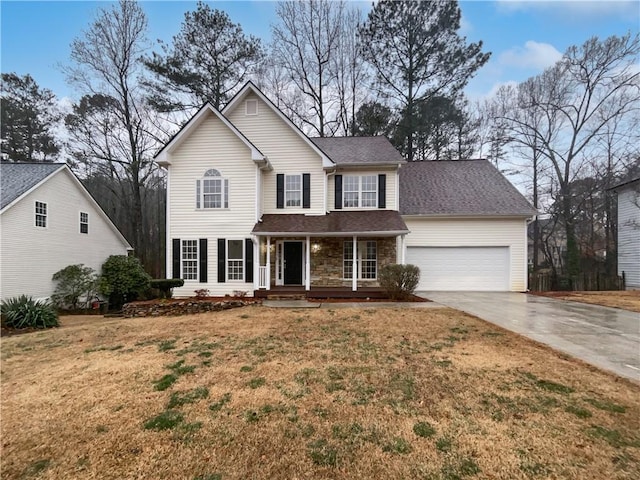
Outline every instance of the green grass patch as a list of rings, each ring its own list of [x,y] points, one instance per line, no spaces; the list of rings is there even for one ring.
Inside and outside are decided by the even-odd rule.
[[[209,392],[208,388],[204,387],[198,387],[192,390],[181,392],[174,392],[171,396],[167,405],[167,409],[171,409],[182,406],[186,404],[194,403],[209,396]]]
[[[447,453],[451,451],[453,445],[452,440],[450,437],[445,436],[438,438],[435,443],[435,446],[438,451],[443,453]]]
[[[551,392],[560,394],[567,395],[576,391],[572,388],[556,382],[545,380],[537,380],[536,384],[538,387]]]
[[[477,475],[481,470],[473,458],[463,457],[455,457],[442,467],[441,471],[443,480],[459,480],[466,477]]]
[[[595,438],[599,438],[605,441],[614,448],[629,447],[640,447],[640,440],[636,440],[630,441],[623,437],[621,433],[617,430],[611,429],[597,425],[592,425],[587,431],[588,434]]]
[[[335,467],[338,465],[338,452],[337,448],[329,443],[326,439],[322,439],[322,438],[308,444],[308,455],[316,465],[322,466]]]
[[[408,441],[401,437],[394,437],[391,441],[385,444],[382,448],[383,451],[394,454],[407,454],[411,452],[412,448]]]
[[[37,476],[49,467],[51,463],[51,459],[42,459],[32,462],[23,472],[20,478],[26,478],[34,476]]]
[[[182,413],[178,411],[172,410],[166,410],[158,415],[147,420],[144,424],[144,428],[150,430],[159,430],[157,431],[172,429],[179,425],[183,421],[184,417]]]
[[[571,413],[578,417],[583,419],[591,417],[592,415],[590,411],[581,407],[580,407],[573,405],[568,405],[565,409],[566,412]]]
[[[199,475],[193,478],[193,480],[222,480],[223,476],[219,473],[215,473],[211,474],[205,474]]]
[[[626,407],[622,405],[616,404],[612,402],[606,401],[602,401],[592,398],[585,398],[584,400],[596,408],[605,411],[613,413],[626,413]]]
[[[294,380],[298,383],[306,386],[318,383],[322,380],[319,373],[316,369],[306,368],[294,374]]]
[[[167,389],[177,381],[178,377],[177,375],[172,373],[173,374],[167,374],[162,377],[158,380],[154,381],[154,389],[158,391],[163,391]]]
[[[232,397],[231,393],[225,393],[218,401],[213,403],[209,405],[209,410],[213,412],[219,412],[224,406],[230,402]]]
[[[125,347],[122,345],[116,345],[114,346],[99,346],[91,348],[84,350],[84,353],[90,353],[98,351],[116,351],[121,349]]]
[[[165,352],[167,351],[176,349],[176,343],[177,339],[172,339],[174,340],[165,340],[160,342],[158,346],[160,352]]]
[[[167,365],[166,368],[172,371],[178,375],[182,375],[188,373],[193,373],[196,367],[192,365],[184,365],[185,361],[183,358],[175,363]]]
[[[247,373],[245,372],[250,372],[254,370],[254,367],[247,365],[245,365],[240,368],[240,372]]]
[[[413,431],[417,436],[425,438],[429,438],[435,435],[436,431],[432,425],[427,422],[416,422],[413,427]]]
[[[256,377],[252,379],[247,383],[248,387],[252,389],[256,389],[265,385],[267,380],[263,377]]]

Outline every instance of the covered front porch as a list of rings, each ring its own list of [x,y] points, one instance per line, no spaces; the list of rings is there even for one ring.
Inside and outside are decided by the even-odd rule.
[[[307,291],[304,286],[273,286],[270,290],[262,289],[254,291],[254,296],[258,298],[277,298],[281,296],[285,298],[311,298],[315,299],[338,298],[378,299],[387,297],[386,291],[379,287],[362,287],[354,291],[349,287],[331,287],[313,286]]]
[[[321,295],[323,289],[334,289],[337,296],[346,291],[356,292],[362,289],[373,289],[378,287],[378,270],[384,265],[404,262],[404,239],[408,230],[396,211],[360,211],[356,212],[333,212],[324,216],[286,215],[264,215],[262,221],[255,225],[253,233],[256,239],[255,285],[256,295],[261,296],[259,292],[284,287],[296,287],[307,292],[314,290]],[[365,291],[363,298],[367,297],[366,293],[374,294],[375,290]]]

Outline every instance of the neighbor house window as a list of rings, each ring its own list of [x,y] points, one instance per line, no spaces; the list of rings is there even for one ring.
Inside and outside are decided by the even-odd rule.
[[[376,208],[378,196],[378,179],[376,175],[366,175],[364,176],[345,176],[343,182],[343,204],[344,208],[365,208],[369,207]]]
[[[302,206],[302,175],[285,175],[285,207],[298,207]]]
[[[42,202],[36,201],[35,204],[35,226],[40,227],[47,228],[47,204]]]
[[[236,280],[244,281],[244,248],[245,244],[244,240],[227,240],[227,278],[229,281]]]
[[[357,260],[356,264],[357,272],[357,279],[365,279],[375,280],[377,277],[377,241],[359,241],[357,244]],[[353,241],[345,241],[343,249],[343,277],[346,279],[353,279]]]
[[[218,170],[214,169],[208,169],[205,173],[202,179],[198,179],[196,185],[196,209],[215,209],[228,208],[228,180],[223,178]]]
[[[198,280],[198,240],[182,240],[181,256],[182,270],[182,278],[185,280]]]
[[[88,234],[89,228],[89,214],[85,212],[80,212],[80,233],[84,234]]]

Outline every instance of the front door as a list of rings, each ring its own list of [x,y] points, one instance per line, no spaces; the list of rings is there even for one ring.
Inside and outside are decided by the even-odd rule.
[[[284,285],[302,285],[302,264],[303,242],[287,242],[289,241],[283,243],[284,271]]]

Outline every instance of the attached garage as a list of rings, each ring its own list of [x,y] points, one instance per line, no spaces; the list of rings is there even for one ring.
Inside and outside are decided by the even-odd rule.
[[[406,262],[418,266],[422,272],[418,290],[471,291],[510,291],[510,262],[509,247],[407,247]]]

